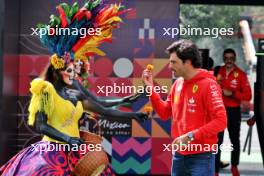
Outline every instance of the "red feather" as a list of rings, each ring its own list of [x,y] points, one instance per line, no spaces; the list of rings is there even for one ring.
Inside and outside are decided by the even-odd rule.
[[[97,54],[93,52],[86,52],[84,55],[88,57],[89,56],[95,56]]]
[[[91,36],[87,35],[86,37],[81,39],[72,47],[72,51],[76,52],[76,51],[81,47],[89,40]]]
[[[72,20],[72,21],[76,19],[76,17],[78,21],[79,21],[85,16],[87,20],[91,19],[91,15],[92,16],[90,11],[89,11],[84,7],[82,7],[82,8],[78,10],[78,11],[74,16]]]
[[[67,20],[66,15],[62,7],[60,6],[61,5],[57,6],[57,9],[60,15],[61,21],[61,27],[64,28],[68,25],[68,24]]]

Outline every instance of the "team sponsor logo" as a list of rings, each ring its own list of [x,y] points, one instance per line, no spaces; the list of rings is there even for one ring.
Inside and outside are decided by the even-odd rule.
[[[194,98],[192,97],[193,98],[189,99],[189,103],[192,104],[196,103],[195,102]]]
[[[238,72],[234,72],[234,77],[237,78],[239,76]]]
[[[211,100],[213,107],[214,108],[224,107],[223,101],[222,100],[221,95],[218,89],[216,84],[211,84],[210,87],[210,92],[212,97]]]
[[[230,86],[233,88],[236,88],[238,83],[239,82],[235,79],[234,79],[230,82]]]
[[[217,90],[217,86],[215,84],[211,84],[210,87],[211,90]]]
[[[193,113],[197,111],[196,110],[197,105],[195,100],[192,96],[188,101],[188,111]]]

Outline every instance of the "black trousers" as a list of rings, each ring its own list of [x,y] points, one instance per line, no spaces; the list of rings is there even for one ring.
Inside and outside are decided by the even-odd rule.
[[[233,150],[231,153],[231,162],[232,166],[236,166],[239,164],[240,152],[240,136],[241,118],[241,112],[240,107],[233,107],[235,108],[226,107],[227,117],[228,118],[227,121],[229,136],[231,143],[233,146]],[[224,131],[219,133],[218,134],[218,152],[216,156],[215,166],[215,170],[218,174],[220,166],[220,162],[221,150],[219,149],[221,144],[223,143]]]

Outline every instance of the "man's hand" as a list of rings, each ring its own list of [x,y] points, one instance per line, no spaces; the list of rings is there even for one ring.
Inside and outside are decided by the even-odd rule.
[[[181,146],[179,145],[186,144],[187,145],[190,140],[190,138],[186,135],[188,134],[185,134],[175,139],[174,140],[172,143],[172,145],[176,145]]]
[[[226,96],[232,96],[232,91],[225,89],[223,89],[223,95]]]
[[[142,76],[143,82],[146,86],[151,87],[153,86],[153,81],[152,72],[147,69],[145,69],[142,74]]]

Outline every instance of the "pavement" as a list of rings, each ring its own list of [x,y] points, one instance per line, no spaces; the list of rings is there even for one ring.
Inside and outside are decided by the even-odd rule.
[[[252,136],[251,151],[249,156],[248,153],[248,145],[245,152],[242,151],[246,140],[247,133],[249,128],[246,122],[242,122],[241,127],[241,136],[240,138],[241,146],[240,165],[238,166],[240,173],[241,176],[264,176],[264,166],[263,166],[261,153],[256,124],[253,127]],[[221,160],[226,162],[230,162],[231,154],[230,152],[226,151],[222,151],[221,158]],[[230,171],[231,166],[228,167],[220,171],[220,176],[232,176],[232,175]],[[225,131],[224,140],[224,144],[230,144],[229,136],[227,130]]]

